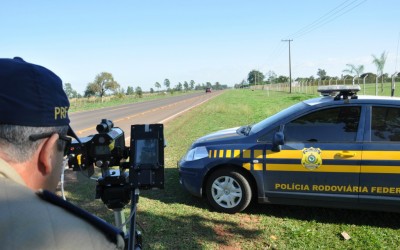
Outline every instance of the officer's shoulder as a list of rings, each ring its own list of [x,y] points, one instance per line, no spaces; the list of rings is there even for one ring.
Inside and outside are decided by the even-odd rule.
[[[113,226],[101,219],[80,208],[69,202],[64,200],[58,196],[46,190],[41,190],[36,193],[41,199],[45,201],[61,208],[67,211],[73,215],[85,221],[90,224],[101,232],[111,241],[118,245],[121,243],[121,236],[123,240],[123,232],[119,229]]]

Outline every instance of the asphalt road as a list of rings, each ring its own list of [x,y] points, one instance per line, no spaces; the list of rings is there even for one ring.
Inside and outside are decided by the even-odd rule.
[[[105,108],[89,111],[70,113],[71,126],[79,138],[82,137],[97,133],[96,129],[96,125],[100,123],[102,119],[112,120],[114,124],[114,127],[119,127],[125,131],[125,136],[126,140],[129,140],[130,134],[130,127],[134,124],[141,124],[164,123],[170,120],[188,110],[207,101],[221,93],[221,91],[215,91],[211,93],[197,93],[171,97],[137,103],[123,105]]]

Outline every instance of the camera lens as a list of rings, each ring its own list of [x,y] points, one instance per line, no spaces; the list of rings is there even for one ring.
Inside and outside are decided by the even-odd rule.
[[[114,125],[113,125],[112,121],[106,119],[102,119],[101,123],[96,126],[96,130],[100,133],[105,133],[110,132]]]

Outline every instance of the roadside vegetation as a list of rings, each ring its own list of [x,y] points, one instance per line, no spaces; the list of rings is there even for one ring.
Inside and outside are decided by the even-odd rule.
[[[165,98],[199,92],[204,92],[202,91],[191,90],[193,91],[167,92],[142,93],[141,95],[132,94],[132,95],[118,94],[101,97],[93,96],[89,97],[71,98],[69,99],[70,103],[70,107],[69,112],[75,112],[79,111],[92,110],[106,107],[115,106],[132,103],[148,101],[158,99]]]
[[[281,75],[277,75],[274,71],[270,70],[265,74],[258,70],[253,70],[248,73],[247,81],[243,79],[239,84],[235,84],[235,88],[247,88],[252,86],[274,84],[281,84],[286,85],[290,82],[294,85],[307,85],[311,86],[333,84],[353,84],[351,83],[361,84],[364,80],[368,83],[374,83],[379,81],[381,91],[383,91],[385,81],[386,82],[391,82],[393,78],[397,78],[400,77],[400,73],[398,72],[385,73],[384,71],[386,62],[388,55],[387,51],[383,51],[380,56],[372,55],[372,59],[371,63],[376,67],[376,74],[371,72],[365,72],[365,65],[357,65],[350,63],[346,64],[342,72],[341,76],[335,76],[329,75],[325,69],[318,68],[316,75],[317,77],[313,75],[308,77],[304,76],[299,76],[292,80],[289,76]]]
[[[400,245],[400,214],[391,213],[307,207],[253,204],[243,212],[234,215],[212,212],[203,200],[192,196],[180,187],[176,163],[184,154],[192,142],[197,138],[213,131],[257,122],[285,108],[302,100],[317,96],[317,93],[292,93],[262,90],[240,89],[226,91],[221,95],[165,124],[165,137],[168,143],[165,149],[165,190],[141,191],[138,206],[137,222],[143,234],[144,249],[398,249]],[[67,199],[114,224],[113,211],[108,211],[100,200],[94,200],[96,182],[78,174],[78,180],[66,182]],[[348,241],[342,237],[341,232],[346,232],[351,237]],[[129,216],[129,208],[125,208],[125,217]]]
[[[360,85],[360,90],[357,95],[389,96],[391,96],[392,89],[394,90],[393,97],[400,97],[400,89],[396,88],[396,84],[398,87],[399,82],[392,84],[392,82],[386,82],[382,84],[369,83],[363,84],[361,81],[359,84],[355,83],[355,85]],[[293,84],[291,88],[292,93],[296,93],[311,94],[318,95],[317,90],[318,86],[325,86],[329,85],[328,81],[324,81],[319,84],[316,82],[312,84],[307,84],[303,83]],[[250,87],[250,89],[258,90],[262,90],[275,92],[275,91],[282,92],[289,92],[290,90],[288,83],[281,83],[279,84],[255,85]],[[349,83],[345,84],[340,81],[336,84],[334,80],[330,85],[344,85],[350,87],[353,85]]]
[[[165,79],[163,83],[165,89],[161,89],[162,85],[158,82],[153,85],[157,90],[151,87],[149,91],[145,91],[138,85],[134,90],[134,86],[128,86],[126,90],[116,81],[111,73],[107,72],[102,72],[97,74],[93,82],[88,83],[83,95],[74,90],[71,83],[64,83],[63,88],[70,101],[70,112],[95,109],[112,106],[143,101],[156,99],[166,97],[173,95],[180,95],[193,92],[204,91],[208,88],[216,90],[222,90],[229,87],[216,81],[213,85],[211,82],[201,83],[197,83],[193,80],[189,81],[179,82],[173,86],[169,79]]]

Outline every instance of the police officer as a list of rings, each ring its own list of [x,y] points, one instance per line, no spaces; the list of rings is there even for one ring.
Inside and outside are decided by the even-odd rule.
[[[41,66],[25,62],[23,59],[17,57],[13,59],[0,59],[0,249],[124,249],[124,244],[122,232],[98,218],[61,199],[53,193],[59,182],[62,169],[65,165],[65,149],[72,139],[68,136],[76,137],[69,125],[68,111],[69,101],[62,87],[62,80],[51,71]]]

